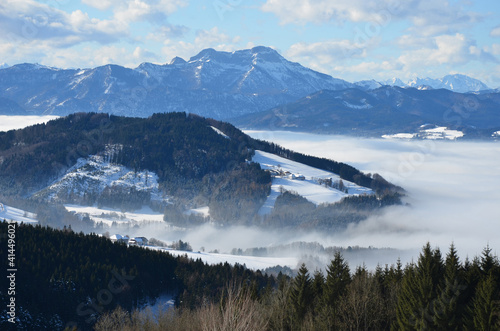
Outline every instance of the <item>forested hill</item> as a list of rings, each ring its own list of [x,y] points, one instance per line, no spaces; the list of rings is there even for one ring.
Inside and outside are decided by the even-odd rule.
[[[259,272],[255,273],[239,265],[231,266],[227,263],[210,266],[200,261],[192,261],[183,256],[175,257],[165,252],[112,243],[109,239],[92,234],[74,233],[70,230],[57,230],[46,227],[0,222],[0,233],[6,234],[14,225],[16,234],[15,259],[17,267],[15,293],[16,310],[15,324],[8,321],[6,308],[12,294],[8,295],[5,289],[9,288],[9,279],[2,277],[0,295],[1,309],[0,330],[91,330],[98,316],[119,306],[131,310],[153,302],[160,295],[170,295],[177,299],[177,303],[187,308],[200,306],[205,299],[209,302],[219,298],[224,287],[231,282],[238,284],[248,283],[254,290],[256,295],[275,285],[275,279]],[[7,258],[7,240],[0,240],[0,256]]]
[[[339,174],[341,178],[372,189],[380,194],[401,190],[377,175],[366,175],[346,164],[296,153],[270,143],[253,139],[230,124],[185,113],[155,114],[148,118],[135,118],[112,116],[100,113],[79,113],[23,129],[0,133],[0,187],[4,196],[28,197],[39,202],[46,201],[48,196],[55,196],[52,191],[42,191],[50,184],[64,175],[75,173],[78,160],[93,155],[100,155],[109,164],[120,165],[137,172],[143,171],[155,174],[162,195],[176,198],[184,204],[195,203],[210,206],[212,213],[223,220],[251,220],[267,198],[271,184],[271,176],[257,164],[250,162],[256,149],[265,151],[318,168]],[[112,207],[119,207],[124,205],[149,204],[149,197],[134,188],[126,189],[116,187],[96,193],[80,182],[84,196],[76,196],[74,190],[69,189],[59,201],[65,203],[76,203],[90,205],[102,202]]]

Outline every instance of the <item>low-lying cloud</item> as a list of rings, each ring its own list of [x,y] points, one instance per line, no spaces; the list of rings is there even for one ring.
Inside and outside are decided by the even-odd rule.
[[[418,250],[427,242],[439,247],[445,253],[452,241],[463,258],[479,255],[485,246],[489,245],[495,253],[499,253],[500,243],[500,145],[496,142],[444,141],[401,141],[378,139],[362,139],[346,137],[283,132],[248,132],[254,137],[267,139],[291,149],[308,154],[325,157],[351,164],[366,172],[377,172],[390,181],[408,190],[408,197],[404,200],[410,205],[387,208],[384,213],[352,226],[343,234],[329,237],[335,244],[399,248],[403,249]]]

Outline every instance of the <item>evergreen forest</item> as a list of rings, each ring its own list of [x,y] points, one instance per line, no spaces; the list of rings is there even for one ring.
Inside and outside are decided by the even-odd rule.
[[[324,270],[309,270],[303,264],[293,278],[283,274],[269,275],[262,271],[253,271],[239,265],[220,264],[210,266],[198,260],[194,261],[182,256],[174,257],[164,252],[112,243],[104,237],[39,226],[19,225],[16,229],[16,256],[18,271],[16,281],[17,323],[14,327],[4,316],[0,322],[2,330],[200,330],[500,330],[500,262],[487,245],[480,256],[462,261],[452,243],[445,254],[429,243],[424,246],[416,261],[403,265],[400,261],[371,270],[361,266],[350,266],[338,251]],[[155,313],[143,308],[163,294],[171,294],[175,299],[175,307],[161,309]],[[5,276],[0,282],[2,307],[6,307],[8,296],[4,290],[8,285]],[[3,239],[0,248],[1,256],[6,258],[6,243]],[[0,223],[1,233],[7,233],[7,222]]]

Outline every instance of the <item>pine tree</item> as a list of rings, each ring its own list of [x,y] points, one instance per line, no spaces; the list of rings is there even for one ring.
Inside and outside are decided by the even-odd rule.
[[[298,274],[293,281],[290,293],[291,304],[293,308],[294,314],[294,319],[298,322],[302,322],[306,314],[309,310],[313,301],[313,294],[312,281],[309,275],[308,270],[303,263],[299,269]]]
[[[461,320],[463,303],[462,301],[463,293],[465,289],[462,267],[458,257],[457,252],[453,244],[451,246],[445,262],[444,281],[443,285],[439,287],[439,295],[433,308],[433,316],[434,328],[437,330],[459,330],[462,324]]]
[[[344,294],[347,286],[351,280],[350,274],[350,270],[347,262],[345,261],[340,252],[336,252],[333,259],[327,268],[327,274],[325,284],[324,293],[325,303],[331,307],[335,306],[336,303],[340,296]]]
[[[406,270],[403,278],[401,291],[398,297],[398,304],[396,310],[396,315],[397,321],[394,327],[399,330],[420,330],[431,329],[433,326],[432,314],[434,305],[437,297],[437,289],[440,282],[443,268],[441,256],[439,249],[433,250],[428,242],[419,257],[417,265],[410,265]]]
[[[316,307],[317,306],[319,305],[323,295],[324,284],[325,282],[325,278],[323,274],[320,270],[316,270],[313,277],[312,284],[313,299]]]
[[[491,331],[500,329],[500,300],[499,289],[492,273],[490,273],[486,278],[480,282],[476,290],[476,292],[470,311],[472,318],[472,330]]]

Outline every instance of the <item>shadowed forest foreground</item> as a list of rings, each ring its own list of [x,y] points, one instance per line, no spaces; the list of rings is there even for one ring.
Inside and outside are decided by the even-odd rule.
[[[348,264],[338,252],[327,268],[325,277],[319,270],[311,274],[303,264],[295,278],[288,278],[279,274],[276,288],[259,291],[244,283],[239,286],[230,285],[226,288],[218,301],[205,302],[192,310],[182,306],[174,309],[166,309],[153,313],[147,310],[130,314],[120,307],[100,318],[94,328],[99,331],[112,330],[500,330],[500,265],[497,257],[493,256],[489,247],[484,248],[481,256],[461,263],[453,244],[444,258],[437,247],[435,250],[428,243],[423,249],[416,263],[409,264],[403,267],[399,261],[396,265],[377,268],[373,273],[360,266],[351,273]]]

